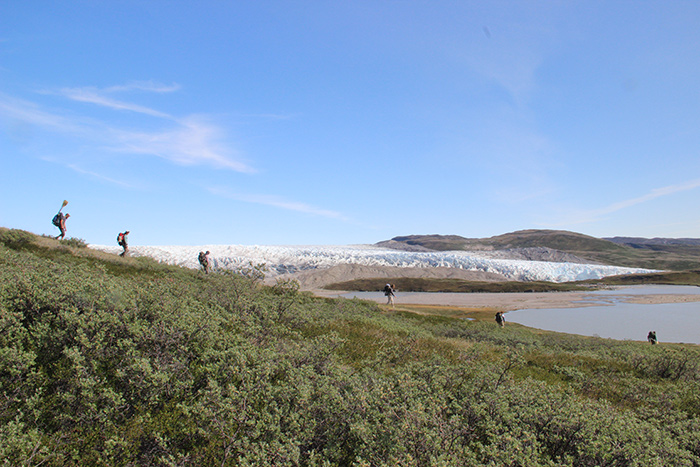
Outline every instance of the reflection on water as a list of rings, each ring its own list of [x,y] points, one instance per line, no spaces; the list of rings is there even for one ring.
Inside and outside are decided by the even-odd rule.
[[[592,300],[598,303],[602,297],[611,296],[603,300],[604,306],[584,306],[580,308],[552,309],[533,309],[519,310],[507,313],[507,320],[531,327],[560,332],[625,340],[646,340],[647,333],[652,330],[656,331],[660,342],[679,342],[700,344],[700,302],[660,304],[632,304],[622,302],[625,295],[677,294],[700,294],[700,287],[676,286],[645,286],[641,287],[627,287],[615,290],[596,291],[590,294]],[[586,304],[592,303],[586,299]]]

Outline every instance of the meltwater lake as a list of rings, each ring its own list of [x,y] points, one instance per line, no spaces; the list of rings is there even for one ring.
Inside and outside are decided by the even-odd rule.
[[[646,304],[628,303],[624,300],[631,296],[648,295],[700,295],[700,287],[686,286],[649,285],[620,287],[583,293],[580,307],[561,308],[525,309],[507,312],[505,316],[507,321],[521,324],[530,327],[552,331],[621,340],[645,341],[648,331],[656,331],[659,342],[700,344],[700,301],[679,303]],[[382,302],[386,300],[381,292],[352,292],[338,295],[347,298],[359,298]],[[399,293],[397,295],[397,304],[411,302],[411,296],[419,293]],[[473,294],[457,294],[467,296]]]
[[[665,342],[700,344],[700,302],[649,304],[626,303],[625,296],[674,294],[681,295],[700,295],[700,287],[688,286],[660,286],[639,286],[623,287],[612,290],[604,290],[587,293],[581,308],[524,309],[508,312],[505,317],[509,321],[544,330],[622,340],[646,340],[647,332],[655,330],[660,343]],[[591,302],[600,304],[591,306]]]

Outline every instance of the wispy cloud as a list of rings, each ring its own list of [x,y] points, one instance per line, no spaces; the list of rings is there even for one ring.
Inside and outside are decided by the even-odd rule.
[[[321,208],[311,205],[305,203],[287,200],[277,196],[269,195],[242,194],[231,192],[229,189],[221,187],[207,187],[206,189],[211,193],[217,196],[244,202],[264,205],[297,212],[344,221],[350,220],[346,216],[336,211]]]
[[[573,213],[567,221],[558,223],[558,225],[592,223],[600,220],[613,213],[659,198],[677,193],[700,188],[700,178],[682,183],[654,189],[645,195],[617,202],[601,208],[597,209]]]
[[[155,117],[170,119],[175,119],[171,115],[146,107],[140,105],[111,98],[103,92],[95,88],[64,88],[59,91],[59,94],[69,99],[80,102],[95,104],[117,110],[124,110],[136,112]]]
[[[179,85],[162,85],[151,82],[135,82],[125,85],[100,89],[91,87],[75,88],[66,88],[53,93],[71,100],[98,105],[109,109],[130,111],[156,118],[160,128],[152,131],[135,130],[115,125],[108,121],[74,115],[74,110],[61,109],[48,111],[35,103],[0,94],[0,115],[11,120],[70,137],[79,137],[81,146],[89,141],[97,148],[107,148],[116,152],[156,156],[180,165],[205,165],[247,173],[256,172],[226,140],[226,132],[211,119],[201,115],[178,117],[141,105],[111,97],[112,93],[136,91],[165,93],[179,90]]]
[[[181,165],[196,165],[205,164],[220,168],[225,168],[244,173],[254,173],[255,169],[233,156],[233,150],[227,147],[223,142],[223,131],[203,117],[194,116],[178,120],[176,127],[157,132],[141,132],[126,130],[113,130],[115,136],[112,147],[116,151],[135,154],[155,155]]]
[[[76,172],[101,180],[106,181],[112,184],[120,186],[126,188],[134,188],[134,186],[128,183],[105,176],[98,173],[86,170],[74,164],[68,164],[67,167]]]
[[[117,92],[142,91],[158,93],[169,93],[177,91],[181,89],[180,85],[175,83],[168,85],[151,81],[133,81],[124,85],[117,85],[106,88],[104,91],[110,93]]]
[[[610,214],[617,211],[636,205],[655,199],[665,196],[680,192],[688,191],[700,187],[700,179],[696,179],[685,183],[654,189],[645,195],[635,198],[618,202],[596,211],[591,212],[597,216],[600,216]]]
[[[45,92],[59,95],[78,102],[89,103],[110,108],[116,110],[123,110],[136,112],[155,117],[170,119],[175,119],[174,117],[166,113],[147,107],[114,98],[112,94],[127,93],[137,91],[162,94],[174,92],[180,89],[180,86],[176,84],[166,85],[150,81],[136,81],[123,85],[117,85],[108,87],[103,89],[95,87],[62,88],[56,92],[46,91]]]
[[[45,110],[36,104],[25,100],[14,98],[0,93],[0,114],[10,120],[32,125],[55,131],[66,133],[79,133],[83,131],[85,127],[84,122],[79,122],[75,118],[59,115]]]
[[[268,120],[290,120],[298,117],[300,114],[277,114],[268,113],[264,114],[237,114],[238,117],[251,118],[263,119]]]

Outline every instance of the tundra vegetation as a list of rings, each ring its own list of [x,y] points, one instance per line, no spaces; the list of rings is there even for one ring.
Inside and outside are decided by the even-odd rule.
[[[387,282],[393,284],[397,290],[417,292],[482,293],[547,292],[564,291],[590,291],[593,285],[583,285],[579,283],[558,283],[535,281],[526,282],[512,281],[497,282],[471,281],[461,279],[445,278],[421,278],[398,277],[394,278],[377,278],[357,279],[325,285],[324,289],[344,291],[381,291]]]
[[[700,269],[689,271],[667,271],[655,273],[622,275],[593,280],[587,280],[569,283],[558,283],[534,281],[524,282],[516,281],[494,282],[471,281],[459,279],[419,278],[396,277],[392,278],[368,278],[328,284],[323,289],[345,291],[381,291],[387,282],[396,286],[396,290],[416,292],[484,293],[524,293],[547,292],[584,291],[610,286],[641,285],[647,284],[700,286]]]
[[[559,466],[700,466],[700,352],[697,346],[641,343],[540,332],[510,323],[501,329],[491,320],[478,321],[389,310],[362,300],[322,299],[299,291],[294,282],[283,282],[271,287],[261,285],[257,274],[210,274],[161,264],[146,258],[124,258],[91,251],[79,240],[61,243],[17,230],[0,229],[0,464],[11,466],[156,466],[443,466],[466,465]]]

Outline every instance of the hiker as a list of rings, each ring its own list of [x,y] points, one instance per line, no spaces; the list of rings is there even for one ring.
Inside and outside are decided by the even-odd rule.
[[[649,342],[653,345],[655,345],[657,342],[656,332],[654,331],[650,331],[648,334],[647,338]]]
[[[66,232],[66,221],[70,216],[70,214],[64,214],[59,211],[54,217],[52,222],[55,226],[59,228],[61,233],[54,238],[63,240],[65,236]]]
[[[198,258],[199,262],[203,269],[206,274],[208,274],[210,270],[209,260],[208,256],[210,253],[210,251],[206,251],[206,253],[202,252],[199,253]]]
[[[499,326],[504,327],[505,323],[505,318],[502,312],[497,312],[495,316],[495,320],[498,324]]]
[[[57,214],[53,217],[52,222],[54,226],[58,227],[61,233],[55,239],[64,239],[66,231],[66,221],[70,216],[70,214],[63,214],[62,209],[68,204],[68,200],[64,200]]]
[[[128,255],[128,234],[131,232],[127,230],[126,231],[122,233],[120,232],[117,237],[117,241],[119,245],[123,247],[123,252],[118,256],[124,257]]]
[[[387,283],[384,288],[383,290],[385,295],[388,298],[387,305],[391,304],[393,309],[394,307],[394,302],[395,292],[394,285],[392,284]]]

